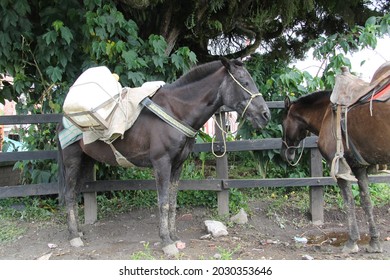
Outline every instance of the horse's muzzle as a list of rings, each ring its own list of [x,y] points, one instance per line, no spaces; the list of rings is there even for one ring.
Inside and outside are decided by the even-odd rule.
[[[289,162],[293,162],[295,158],[295,150],[296,149],[292,148],[287,147],[283,142],[280,152],[280,154],[283,160]]]
[[[271,114],[269,109],[267,108],[263,110],[257,117],[252,119],[252,125],[257,129],[263,129],[268,124],[271,119]]]

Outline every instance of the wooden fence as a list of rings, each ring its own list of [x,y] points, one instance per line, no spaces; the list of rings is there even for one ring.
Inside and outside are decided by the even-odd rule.
[[[225,215],[229,213],[229,189],[234,188],[275,187],[283,187],[310,186],[310,211],[312,221],[321,223],[324,219],[323,212],[324,201],[323,186],[336,184],[331,177],[323,177],[322,158],[316,146],[317,136],[306,137],[305,148],[310,149],[310,177],[302,178],[281,178],[259,179],[229,179],[227,155],[216,158],[216,166],[217,178],[200,180],[181,180],[179,190],[210,190],[218,192],[218,214]],[[155,190],[155,180],[116,180],[114,181],[95,181],[86,183],[81,190],[84,196],[85,223],[94,223],[97,218],[97,208],[96,193],[101,191],[118,190]],[[227,142],[225,148],[221,140],[222,135],[220,130],[216,129],[217,133],[214,148],[214,152],[223,152],[226,148],[226,152],[241,151],[268,150],[281,149],[281,138],[275,138],[256,140],[247,140]],[[59,187],[57,183],[21,185],[0,187],[0,198],[33,196],[59,194]],[[44,115],[32,115],[0,116],[0,124],[27,124],[50,123],[58,123],[62,118],[62,114],[46,114]],[[57,159],[58,150],[50,151],[29,151],[0,153],[0,162],[12,162],[23,160]],[[211,152],[211,143],[203,143],[194,145],[193,152]],[[369,177],[371,183],[377,183],[381,182],[390,183],[390,175],[377,175]],[[271,109],[278,109],[283,108],[283,102],[266,102]],[[216,120],[220,120],[218,115]],[[222,116],[222,124],[224,121]]]

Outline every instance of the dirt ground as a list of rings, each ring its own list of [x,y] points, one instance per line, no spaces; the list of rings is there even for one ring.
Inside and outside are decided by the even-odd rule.
[[[320,226],[313,225],[306,214],[292,208],[281,209],[278,214],[269,211],[267,203],[259,201],[250,203],[250,212],[248,224],[242,225],[234,225],[228,223],[228,235],[223,237],[207,239],[200,238],[207,234],[204,224],[205,220],[212,218],[212,212],[202,208],[179,210],[177,224],[179,235],[186,244],[186,248],[181,251],[177,258],[186,260],[237,259],[247,260],[254,259],[278,260],[327,259],[335,260],[342,259],[369,259],[390,260],[390,205],[375,210],[376,220],[381,233],[381,238],[384,252],[372,254],[366,252],[367,242],[367,226],[362,209],[357,209],[362,239],[359,252],[354,254],[346,255],[341,252],[342,244],[346,235],[346,226],[344,222],[344,214],[338,210],[325,210],[325,223]],[[162,253],[160,241],[158,234],[158,220],[157,209],[148,210],[142,209],[110,217],[99,221],[92,225],[83,225],[85,247],[72,248],[68,242],[66,224],[57,221],[28,223],[19,222],[18,226],[25,228],[25,232],[14,241],[0,244],[0,259],[17,260],[23,259],[28,260],[36,259],[71,260],[112,259],[122,260],[139,259],[168,259]],[[306,237],[307,243],[297,242],[295,238]]]

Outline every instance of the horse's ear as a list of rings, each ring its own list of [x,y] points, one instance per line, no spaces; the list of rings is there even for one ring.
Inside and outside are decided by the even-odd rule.
[[[289,109],[289,108],[291,105],[291,101],[289,97],[287,96],[284,101],[284,103],[285,109]]]
[[[228,58],[222,57],[221,56],[220,60],[225,68],[228,70],[230,70],[231,66],[230,64],[230,60],[226,59]]]

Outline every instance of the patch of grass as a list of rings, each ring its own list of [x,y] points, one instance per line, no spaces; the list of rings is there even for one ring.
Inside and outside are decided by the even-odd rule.
[[[0,199],[0,220],[12,220],[33,221],[37,220],[42,221],[50,220],[59,209],[57,199],[48,198],[32,197],[27,197],[25,198],[16,198]]]
[[[100,219],[116,213],[122,213],[130,211],[133,209],[146,208],[151,208],[157,206],[157,194],[155,191],[141,190],[136,191],[119,191],[105,192],[97,196],[98,206],[99,204],[98,218]]]
[[[371,200],[374,207],[381,207],[390,204],[390,188],[389,184],[383,183],[375,183],[369,185],[369,188]],[[330,186],[325,188],[325,192],[324,194],[325,200],[325,204],[331,206],[329,207],[335,206],[339,208],[339,209],[343,209],[344,204],[340,189],[338,186]],[[359,192],[359,188],[357,184],[352,184],[352,193],[354,197],[357,206],[361,206],[360,196]]]
[[[26,228],[18,226],[16,223],[7,222],[3,221],[0,221],[0,244],[10,242],[15,240],[25,232],[26,232]]]
[[[389,184],[383,183],[377,183],[375,184],[371,184],[370,187],[370,193],[373,205],[378,206],[382,206],[390,204],[390,188]]]
[[[237,247],[232,250],[223,248],[221,247],[217,247],[217,249],[219,253],[220,257],[217,259],[222,260],[234,260],[233,255],[239,251],[241,247],[238,245]]]
[[[143,244],[145,250],[137,252],[132,254],[130,258],[132,260],[154,260],[156,259],[153,255],[152,251],[149,246],[149,244],[148,242]]]

